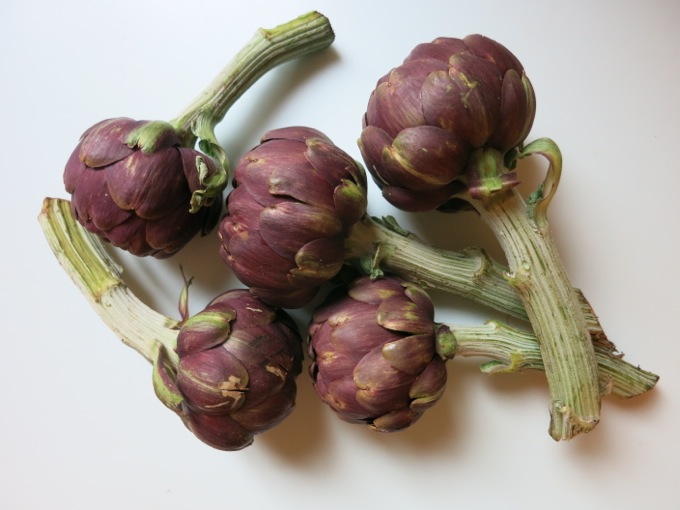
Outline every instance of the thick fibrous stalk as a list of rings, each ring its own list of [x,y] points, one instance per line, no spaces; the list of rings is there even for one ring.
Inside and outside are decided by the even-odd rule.
[[[229,109],[249,87],[268,71],[283,63],[324,49],[331,45],[335,37],[333,30],[327,18],[318,12],[311,12],[272,29],[259,29],[248,44],[243,48],[212,82],[172,123],[180,131],[189,139],[195,139],[194,134],[200,137],[201,125],[208,125],[211,130],[224,116]]]
[[[551,419],[549,431],[554,440],[569,439],[596,426],[600,415],[600,395],[597,369],[593,345],[576,292],[572,286],[551,234],[547,217],[547,209],[559,183],[561,171],[561,153],[553,141],[542,138],[523,148],[518,157],[540,154],[546,157],[550,163],[545,179],[539,188],[525,200],[506,176],[510,175],[503,154],[492,149],[480,149],[471,156],[467,174],[469,190],[465,197],[495,234],[507,258],[510,272],[507,279],[521,297],[540,346],[552,400],[550,409]]]
[[[524,370],[545,370],[545,366],[536,336],[531,332],[517,329],[497,321],[490,321],[483,325],[476,326],[440,325],[437,335],[440,353],[446,359],[456,356],[467,357],[481,357],[491,360],[481,365],[481,370],[486,373],[497,373],[516,372]],[[655,374],[641,369],[625,361],[604,347],[595,344],[595,357],[598,369],[600,393],[604,396],[610,394],[623,398],[630,398],[641,394],[653,388],[660,377]]]
[[[107,326],[120,337],[123,342],[153,364],[161,346],[171,365],[177,367],[177,356],[174,349],[179,327],[178,322],[159,313],[147,306],[133,294],[122,278],[121,270],[105,250],[99,238],[88,232],[77,223],[71,215],[70,205],[68,200],[45,198],[39,219],[46,238],[56,257],[68,275],[81,291]]]
[[[524,302],[533,328],[539,340],[545,365],[550,368],[545,372],[552,390],[551,433],[555,439],[565,439],[593,428],[599,420],[599,393],[596,386],[597,380],[592,346],[583,315],[579,307],[576,294],[569,283],[553,241],[547,229],[538,230],[532,225],[518,199],[509,199],[494,204],[487,208],[481,207],[482,216],[502,240],[511,270],[511,284],[516,287]],[[526,228],[517,228],[523,223]]]
[[[390,218],[380,220],[366,216],[353,225],[346,242],[346,259],[359,260],[367,272],[382,270],[396,274],[425,288],[440,290],[458,295],[523,320],[529,320],[526,310],[518,291],[506,280],[510,269],[491,258],[481,248],[470,248],[463,251],[455,251],[439,249],[420,241],[413,233],[403,230]],[[576,290],[591,338],[604,342],[606,336],[592,308],[580,291]]]

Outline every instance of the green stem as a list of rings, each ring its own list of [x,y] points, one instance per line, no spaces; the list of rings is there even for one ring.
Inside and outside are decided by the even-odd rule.
[[[107,326],[119,336],[125,344],[132,348],[151,363],[156,362],[161,349],[171,365],[177,366],[177,356],[175,350],[176,339],[179,327],[178,322],[154,311],[135,296],[122,279],[121,269],[106,252],[100,239],[87,231],[73,218],[68,200],[45,198],[39,220],[46,238],[56,257],[66,272],[90,303]]]
[[[517,329],[496,321],[490,321],[480,326],[467,326],[439,325],[437,336],[440,355],[445,359],[451,359],[455,356],[468,357],[482,357],[490,360],[481,366],[482,372],[490,374],[516,372],[524,370],[546,370],[537,338],[533,333]],[[606,348],[595,346],[595,358],[598,366],[599,388],[602,396],[611,394],[621,398],[632,398],[652,389],[658,381],[658,376],[626,362]]]
[[[253,37],[211,83],[172,123],[180,131],[191,137],[196,125],[205,122],[212,128],[222,119],[231,107],[259,78],[272,69],[288,61],[328,48],[334,40],[334,33],[328,18],[317,12],[311,12],[272,29],[260,28]]]
[[[509,175],[501,154],[491,149],[480,149],[472,156],[468,176],[471,192],[467,198],[494,233],[505,253],[509,267],[509,283],[516,288],[523,302],[540,346],[552,399],[550,433],[555,440],[568,439],[594,428],[599,421],[600,411],[600,392],[594,348],[576,292],[571,284],[550,232],[546,216],[547,206],[556,189],[561,169],[561,159],[557,147],[549,141],[542,140],[523,152],[523,156],[535,153],[548,154],[551,164],[544,184],[525,202],[514,186],[505,187],[504,182],[511,182],[497,177]]]
[[[318,12],[311,12],[272,29],[259,29],[253,37],[220,73],[214,79],[211,84],[174,119],[170,123],[178,133],[184,146],[193,147],[197,141],[201,150],[218,161],[221,170],[202,181],[204,188],[195,192],[191,202],[191,209],[195,211],[220,196],[228,181],[229,158],[218,142],[214,131],[216,126],[224,117],[233,104],[261,77],[270,70],[288,61],[325,49],[331,45],[334,40],[335,35],[328,19]]]
[[[346,240],[346,258],[350,261],[358,261],[369,275],[384,270],[395,274],[424,288],[435,289],[458,295],[523,320],[529,320],[523,301],[517,291],[507,280],[508,268],[493,260],[482,249],[473,248],[462,251],[449,251],[436,248],[421,241],[412,233],[401,229],[392,218],[377,219],[366,216],[353,226]],[[605,341],[606,337],[597,317],[580,291],[576,291],[592,338],[601,342]]]

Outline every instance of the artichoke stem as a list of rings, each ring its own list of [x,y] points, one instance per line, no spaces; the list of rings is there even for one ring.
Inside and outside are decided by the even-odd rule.
[[[66,272],[90,303],[107,326],[121,338],[124,344],[132,348],[152,364],[156,362],[159,352],[163,352],[167,363],[176,368],[178,361],[175,346],[179,327],[178,322],[159,313],[149,307],[136,297],[123,281],[120,268],[107,253],[100,239],[87,231],[72,217],[69,200],[51,198],[45,198],[41,212],[38,218],[46,238],[54,254]]]
[[[483,325],[473,326],[438,325],[437,332],[438,351],[444,359],[451,359],[455,356],[468,357],[480,357],[489,359],[480,367],[483,372],[488,374],[518,372],[525,370],[545,370],[545,366],[536,336],[532,332],[520,330],[503,323],[495,321],[490,321]],[[595,345],[595,358],[598,366],[599,388],[601,396],[612,395],[625,399],[640,395],[652,389],[657,383],[659,376],[629,363],[605,347]]]
[[[313,11],[272,29],[259,29],[253,37],[201,93],[171,122],[186,147],[193,147],[198,140],[199,149],[218,161],[221,171],[201,183],[204,188],[193,193],[191,203],[191,209],[193,213],[205,205],[210,205],[215,198],[220,197],[228,182],[229,165],[228,156],[219,143],[214,132],[216,126],[224,117],[233,104],[256,82],[266,73],[279,65],[291,60],[325,49],[331,45],[335,36],[329,21],[323,14]]]
[[[491,259],[482,249],[471,249],[460,252],[442,250],[423,243],[412,233],[398,226],[393,218],[375,219],[366,216],[353,226],[346,243],[348,260],[366,260],[370,267],[363,267],[366,274],[381,274],[380,269],[395,274],[424,288],[435,289],[462,296],[520,319],[529,320],[518,291],[505,279],[510,269]],[[490,322],[483,326],[449,327],[454,336],[438,335],[439,349],[444,358],[459,356],[482,356],[492,360],[481,368],[488,373],[517,371],[527,369],[546,370],[535,334],[519,330],[498,322]],[[580,291],[575,290],[587,324],[597,361],[600,393],[604,395],[611,394],[621,398],[632,398],[653,388],[659,377],[627,362],[607,338],[592,308]]]
[[[561,160],[558,149],[553,144],[549,158],[551,164],[545,182],[526,203],[515,187],[505,188],[484,187],[486,182],[496,183],[494,176],[508,173],[501,154],[491,149],[480,149],[471,159],[468,176],[471,191],[466,197],[493,231],[505,253],[510,268],[506,276],[511,286],[516,288],[524,304],[540,347],[552,400],[550,434],[556,440],[569,439],[596,426],[600,416],[600,390],[594,348],[579,301],[579,296],[570,283],[566,271],[552,237],[546,216],[547,206],[555,191],[561,170]],[[546,147],[542,145],[535,151],[544,153]],[[532,154],[529,150],[520,157]]]
[[[323,14],[313,11],[272,29],[259,29],[251,39],[200,95],[196,97],[172,123],[181,135],[188,141],[210,135],[216,124],[220,122],[233,104],[262,76],[279,65],[291,60],[328,48],[334,40],[334,33],[329,21]]]
[[[461,251],[449,251],[436,248],[423,242],[414,235],[398,226],[393,218],[378,219],[366,216],[353,226],[346,240],[346,260],[367,260],[370,266],[363,269],[369,274],[379,274],[381,270],[388,271],[425,288],[434,289],[458,295],[522,320],[529,320],[522,300],[518,292],[508,281],[505,276],[509,271],[507,267],[490,258],[482,248],[471,248]],[[592,308],[581,292],[577,290],[578,299],[586,319],[589,332],[594,341],[606,343],[606,337],[597,317]]]

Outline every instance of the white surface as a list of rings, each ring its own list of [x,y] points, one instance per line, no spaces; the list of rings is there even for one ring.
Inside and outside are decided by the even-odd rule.
[[[1,307],[3,328],[0,370],[2,405],[0,428],[0,507],[4,509],[154,509],[293,508],[465,508],[677,508],[680,453],[677,442],[680,342],[678,328],[678,234],[680,179],[677,151],[680,128],[678,1],[474,1],[332,1],[240,2],[122,0],[113,2],[27,0],[2,3],[0,22],[0,119],[4,189],[2,204]],[[404,58],[414,45],[438,37],[484,33],[509,47],[522,61],[537,91],[538,113],[530,138],[551,136],[564,151],[564,178],[551,210],[551,223],[573,282],[585,291],[609,334],[629,360],[662,376],[654,392],[630,401],[604,400],[601,424],[593,433],[559,444],[548,437],[547,391],[541,374],[483,377],[474,364],[456,360],[449,363],[450,382],[443,400],[409,431],[385,436],[338,421],[313,395],[306,373],[299,378],[298,408],[286,422],[239,453],[220,453],[200,443],[155,399],[150,382],[150,367],[106,329],[53,258],[36,220],[43,196],[63,196],[62,167],[83,130],[100,119],[123,115],[143,119],[170,119],[185,106],[260,27],[273,27],[315,8],[329,17],[338,35],[331,51],[274,70],[242,98],[219,127],[218,135],[234,161],[268,129],[297,123],[317,127],[356,158],[361,117],[375,81]],[[178,264],[196,277],[190,301],[194,312],[220,291],[238,284],[217,258],[215,237],[197,240],[180,257],[162,262],[122,257],[131,285],[158,310],[176,317],[175,303],[182,284]],[[455,237],[448,232],[470,220],[430,214],[402,220],[428,240],[456,249],[472,243],[496,247],[483,229]],[[439,320],[480,322],[487,312],[438,295]],[[394,213],[371,188],[370,209],[372,214]]]

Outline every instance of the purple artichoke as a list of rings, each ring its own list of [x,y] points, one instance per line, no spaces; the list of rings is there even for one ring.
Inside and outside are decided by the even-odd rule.
[[[437,353],[436,330],[433,305],[428,295],[420,288],[395,277],[390,277],[374,280],[369,277],[361,277],[336,293],[332,293],[326,302],[315,311],[309,330],[309,349],[312,360],[310,371],[317,395],[342,419],[351,423],[367,424],[372,429],[385,432],[396,431],[408,427],[439,399],[444,390],[447,377],[444,359]]]
[[[345,258],[344,242],[349,228],[366,214],[366,178],[362,167],[352,158],[333,144],[323,133],[307,127],[290,127],[267,132],[259,145],[241,158],[234,172],[234,189],[226,199],[227,213],[220,223],[219,232],[222,243],[219,253],[242,283],[250,287],[252,292],[267,303],[286,308],[296,308],[306,305],[316,294],[320,286],[335,276],[343,265]]]
[[[296,394],[296,378],[300,373],[303,356],[301,339],[295,323],[284,311],[266,305],[245,289],[227,291],[215,299],[203,310],[184,323],[177,337],[178,368],[175,377],[165,376],[163,390],[172,392],[174,401],[171,405],[157,389],[160,398],[180,415],[189,429],[202,441],[217,449],[226,450],[239,450],[251,444],[254,436],[277,425],[293,411]]]
[[[397,207],[408,211],[455,210],[463,203],[477,211],[498,240],[508,261],[509,283],[517,290],[539,343],[551,395],[551,436],[558,441],[593,429],[600,420],[600,391],[595,353],[578,294],[571,282],[550,232],[547,210],[559,184],[562,168],[562,156],[556,144],[546,137],[524,145],[535,115],[535,97],[533,89],[518,59],[502,45],[480,35],[472,35],[462,39],[443,38],[416,47],[402,64],[380,80],[370,97],[360,141],[360,148],[370,172],[387,200]],[[514,168],[518,160],[534,155],[545,157],[549,164],[543,182],[525,198],[516,187],[519,181]]]
[[[474,184],[464,178],[470,155],[477,149],[488,147],[505,153],[521,144],[529,133],[535,114],[535,98],[532,86],[517,58],[502,45],[482,35],[470,35],[463,39],[441,38],[416,46],[404,62],[379,80],[369,100],[359,144],[364,161],[386,199],[395,206],[408,211],[421,211],[451,208],[456,201],[449,201],[452,196]]]
[[[114,245],[139,256],[167,257],[177,252],[198,233],[205,234],[213,228],[219,219],[222,199],[213,200],[194,212],[189,211],[193,193],[203,189],[203,183],[217,172],[217,163],[207,156],[191,148],[181,146],[179,135],[169,123],[131,120],[127,118],[114,118],[97,123],[86,131],[66,164],[64,175],[65,189],[71,194],[72,214],[84,227]]]

